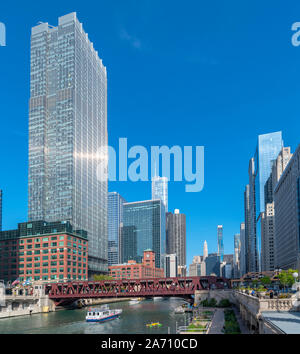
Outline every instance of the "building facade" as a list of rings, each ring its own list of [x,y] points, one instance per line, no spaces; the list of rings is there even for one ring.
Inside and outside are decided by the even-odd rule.
[[[266,204],[265,211],[261,213],[260,217],[261,219],[261,271],[271,271],[275,270],[275,213],[274,202]]]
[[[245,241],[244,245],[245,249],[245,261],[244,259],[245,265],[245,272],[246,274],[249,270],[249,254],[248,254],[250,247],[250,237],[249,239],[250,233],[250,188],[249,184],[245,186],[244,195],[244,211],[245,223],[244,221],[245,227]]]
[[[217,229],[217,233],[218,251],[218,256],[220,257],[220,261],[223,262],[224,251],[223,236],[223,225],[218,225]]]
[[[261,229],[261,271],[271,271],[275,270],[276,266],[275,261],[275,217],[274,190],[280,178],[292,156],[290,147],[283,147],[280,152],[277,158],[273,162],[271,173],[265,185],[265,207],[263,212],[261,212],[259,220]]]
[[[123,222],[123,205],[126,201],[119,193],[115,192],[109,192],[108,195],[108,265],[119,264],[121,260],[120,255],[120,250],[119,245],[120,239],[121,225]]]
[[[207,258],[205,260],[205,264],[206,274],[204,275],[208,276],[213,275],[220,276],[221,266],[220,256],[219,256],[216,254],[209,254]]]
[[[189,276],[205,276],[206,274],[205,258],[208,258],[203,256],[195,256],[194,255],[192,264],[189,265]]]
[[[240,253],[239,257],[240,261],[240,276],[242,276],[245,274],[246,274],[246,247],[245,228],[245,224],[243,221],[240,226],[240,244],[241,242],[240,249]]]
[[[204,261],[206,257],[207,259],[208,253],[208,247],[206,239],[204,242],[203,251],[203,259]]]
[[[257,204],[256,208],[257,218],[259,214],[265,210],[266,201],[265,200],[265,187],[266,183],[270,176],[272,169],[273,162],[278,156],[283,146],[282,131],[272,133],[260,135],[258,137],[258,142],[256,150],[255,159],[255,167],[256,189],[256,200]]]
[[[124,279],[133,279],[156,278],[164,278],[164,270],[160,268],[156,268],[155,253],[151,250],[145,250],[141,263],[138,263],[134,260],[130,260],[126,263],[115,265],[109,266],[109,274],[112,278],[117,280]]]
[[[167,254],[176,254],[177,258],[178,266],[186,266],[186,215],[181,213],[178,209],[175,209],[174,214],[170,212],[166,214],[166,250]]]
[[[165,276],[168,277],[177,277],[178,275],[178,266],[177,255],[175,254],[167,254],[165,257]]]
[[[239,278],[240,276],[240,255],[241,245],[240,234],[235,234],[234,237],[234,250],[233,269],[233,277],[235,278]]]
[[[299,242],[300,234],[300,144],[282,174],[274,190],[274,204],[276,213],[275,216],[275,264],[276,268],[287,269],[291,268],[300,270],[300,240]]]
[[[163,203],[165,208],[165,212],[168,212],[168,181],[167,177],[163,177],[155,176],[152,179],[152,200],[155,200],[160,199]]]
[[[143,254],[146,249],[152,249],[155,254],[156,268],[163,268],[165,263],[164,259],[166,252],[166,223],[164,206],[161,200],[150,200],[148,201],[144,201],[128,203],[123,203],[123,224],[121,230],[121,240],[120,244],[121,254],[121,263],[126,263],[130,260],[134,260],[138,263],[142,263]]]
[[[107,164],[107,80],[106,69],[74,12],[59,18],[57,27],[42,23],[32,28],[31,37],[31,67],[29,121],[29,148],[28,217],[29,221],[44,220],[51,222],[58,220],[68,220],[77,229],[83,229],[88,232],[89,246],[89,274],[107,272],[107,178],[106,174]]]
[[[291,148],[289,147],[283,147],[278,156],[276,160],[273,161],[272,170],[272,186],[273,198],[274,196],[274,190],[282,174],[289,162],[293,155],[291,152]]]
[[[74,230],[70,222],[54,222],[50,223],[43,221],[37,221],[35,222],[27,222],[18,224],[18,229],[0,232],[0,279],[7,281],[13,281],[17,279],[21,281],[25,280],[50,282],[53,281],[84,280],[88,280],[88,241],[86,232],[78,230]]]
[[[249,206],[249,210],[247,210],[248,214],[248,242],[247,253],[248,257],[247,262],[247,272],[256,272],[259,270],[258,257],[257,231],[256,218],[256,206],[257,208],[256,199],[256,182],[255,161],[252,157],[249,162],[249,167],[248,171],[249,179],[249,193],[247,197],[249,198],[247,202]]]

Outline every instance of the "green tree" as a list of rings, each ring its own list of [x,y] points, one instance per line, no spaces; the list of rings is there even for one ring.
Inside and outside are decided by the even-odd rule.
[[[271,278],[267,276],[265,276],[260,279],[261,283],[265,286],[269,286],[271,283]]]
[[[291,287],[293,284],[295,280],[293,276],[293,273],[298,271],[291,269],[287,270],[285,270],[281,271],[278,275],[278,278],[280,282],[280,284],[284,286],[284,290],[287,286]]]

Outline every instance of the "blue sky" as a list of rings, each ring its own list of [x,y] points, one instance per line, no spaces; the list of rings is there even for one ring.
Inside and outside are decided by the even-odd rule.
[[[169,186],[169,209],[178,208],[187,215],[187,255],[189,264],[193,255],[202,253],[203,241],[207,239],[209,252],[217,250],[217,224],[224,224],[224,244],[226,253],[233,252],[233,235],[239,231],[239,225],[243,220],[243,191],[248,178],[248,161],[254,153],[258,134],[282,130],[285,144],[295,149],[299,142],[300,90],[300,47],[291,46],[292,24],[300,20],[300,4],[295,1],[213,1],[140,0],[58,1],[54,0],[50,2],[15,2],[2,1],[0,5],[0,22],[6,23],[7,35],[7,47],[0,47],[0,115],[1,119],[0,140],[0,186],[4,191],[4,229],[14,228],[18,222],[26,221],[27,211],[27,151],[30,29],[40,21],[55,25],[59,16],[75,11],[108,70],[108,115],[109,145],[116,146],[119,137],[128,137],[128,146],[141,145],[148,147],[152,145],[205,145],[205,189],[199,193],[185,193],[184,183],[171,182]],[[148,199],[152,195],[150,182],[129,183],[123,182],[110,183],[110,190],[117,190],[129,201]]]

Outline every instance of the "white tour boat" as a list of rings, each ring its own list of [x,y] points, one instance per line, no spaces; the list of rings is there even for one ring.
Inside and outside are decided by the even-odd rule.
[[[108,306],[104,305],[99,308],[100,309],[95,308],[89,309],[86,316],[86,321],[89,322],[103,322],[115,319],[119,317],[121,315],[122,311],[121,309],[110,310]]]

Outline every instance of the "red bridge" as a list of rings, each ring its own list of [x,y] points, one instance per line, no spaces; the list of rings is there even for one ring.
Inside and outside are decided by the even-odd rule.
[[[211,276],[206,277],[189,277],[167,278],[154,278],[127,280],[91,281],[79,281],[55,283],[46,284],[46,293],[57,305],[61,305],[65,303],[70,303],[80,299],[114,297],[153,297],[157,296],[162,297],[172,297],[189,296],[194,295],[196,290],[217,289],[230,288],[230,281],[226,278]]]

